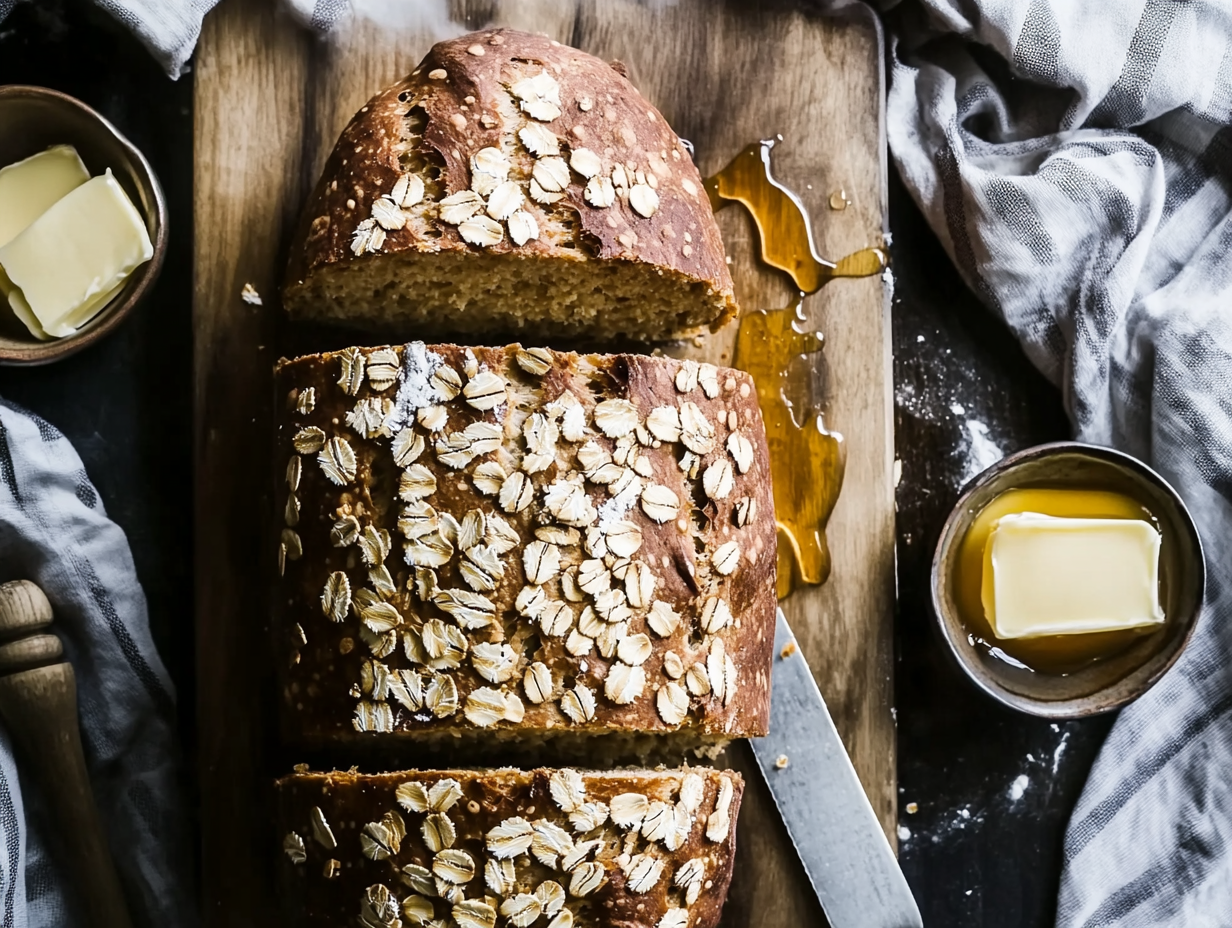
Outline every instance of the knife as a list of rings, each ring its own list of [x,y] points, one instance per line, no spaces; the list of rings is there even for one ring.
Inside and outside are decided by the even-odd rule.
[[[832,928],[923,928],[919,910],[887,839],[860,782],[810,670],[780,609],[777,616],[772,675],[770,735],[750,740],[755,758],[811,883]]]

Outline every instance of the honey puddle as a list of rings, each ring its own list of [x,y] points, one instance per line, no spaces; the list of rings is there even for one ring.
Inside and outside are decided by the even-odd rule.
[[[740,319],[733,364],[754,376],[767,433],[778,531],[778,598],[785,599],[798,584],[815,585],[826,582],[831,562],[824,531],[841,489],[845,458],[842,436],[826,429],[821,411],[814,408],[796,410],[789,394],[789,372],[794,360],[822,352],[822,334],[807,330],[802,301],[836,277],[869,277],[885,270],[887,255],[880,247],[860,250],[834,263],[816,255],[807,212],[798,196],[772,178],[769,155],[776,141],[765,140],[749,145],[724,168],[704,182],[715,212],[732,202],[742,203],[752,216],[759,233],[762,262],[789,275],[800,293],[796,303],[783,309],[746,311]]]

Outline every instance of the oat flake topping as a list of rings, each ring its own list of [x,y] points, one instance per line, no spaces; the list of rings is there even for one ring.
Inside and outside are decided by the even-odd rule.
[[[718,386],[719,369],[687,361],[675,365],[668,390],[649,398],[608,384],[594,392],[568,357],[535,346],[508,351],[437,349],[417,340],[397,349],[350,349],[333,355],[331,376],[295,391],[292,435],[280,502],[287,527],[280,537],[281,566],[289,575],[328,553],[331,568],[314,579],[321,612],[300,617],[296,654],[340,634],[317,632],[314,622],[346,630],[338,665],[356,668],[346,687],[354,701],[353,728],[363,734],[446,725],[494,730],[520,725],[582,727],[625,718],[662,729],[726,721],[754,680],[738,674],[736,588],[772,528],[757,512],[756,458],[750,434],[731,428]],[[509,222],[526,207],[508,176],[508,158],[495,147],[474,155],[472,170],[498,180],[486,200],[475,194],[452,201],[466,221]],[[599,156],[582,147],[554,156],[545,125],[522,133],[543,152],[536,164],[595,176]],[[585,825],[607,820],[607,809],[592,807],[565,781],[553,787],[559,807]],[[675,819],[660,809],[650,833],[669,842],[678,840]],[[524,835],[497,833],[496,849],[520,847]],[[550,87],[525,88],[533,106],[551,97]],[[389,203],[414,196],[408,180]],[[331,825],[313,822],[319,844]],[[722,833],[722,812],[713,817],[715,835]],[[467,909],[466,918],[483,920],[484,911]],[[460,873],[447,857],[438,867]]]

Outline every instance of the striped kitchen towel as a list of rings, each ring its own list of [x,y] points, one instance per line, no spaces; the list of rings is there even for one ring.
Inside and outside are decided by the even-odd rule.
[[[204,16],[215,6],[218,0],[94,0],[98,4],[131,29],[174,79],[182,74],[199,38]],[[283,6],[303,24],[322,31],[329,29],[348,9],[350,0],[284,0]]]
[[[108,518],[74,448],[54,427],[37,417],[0,400],[0,582],[27,578],[45,590],[54,612],[53,626],[76,673],[83,745],[95,796],[137,928],[177,928],[197,924],[191,877],[191,853],[176,762],[174,690],[151,639],[146,604],[124,532]],[[60,928],[93,923],[89,913],[76,909],[72,889],[76,874],[61,871],[47,849],[51,825],[38,782],[28,780],[15,759],[9,735],[0,727],[0,925],[4,928]]]
[[[1092,771],[1066,833],[1058,926],[1232,926],[1232,421],[1232,5],[1193,0],[907,0],[885,6],[893,59],[887,116],[889,144],[901,175],[968,284],[1017,336],[1035,365],[1060,386],[1077,438],[1120,448],[1151,464],[1180,492],[1198,521],[1208,559],[1207,607],[1191,645],[1171,673],[1119,717]]]
[[[204,16],[217,4],[219,0],[93,0],[130,29],[142,42],[173,79],[184,73],[199,38]],[[282,7],[296,20],[305,26],[320,32],[328,31],[350,13],[385,21],[425,23],[434,26],[445,24],[447,34],[462,34],[462,27],[450,28],[445,0],[282,0]],[[0,0],[0,22],[11,11],[19,0]]]

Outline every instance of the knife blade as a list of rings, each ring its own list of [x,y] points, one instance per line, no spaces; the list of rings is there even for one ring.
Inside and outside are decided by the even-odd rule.
[[[777,617],[772,676],[770,735],[750,740],[755,758],[811,883],[832,928],[923,928],[918,907],[852,764],[815,681],[781,610]]]

